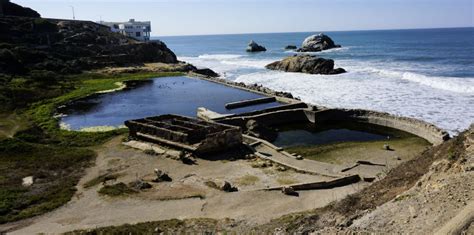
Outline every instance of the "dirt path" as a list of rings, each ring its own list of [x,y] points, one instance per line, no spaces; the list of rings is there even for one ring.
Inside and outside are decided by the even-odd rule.
[[[147,177],[156,168],[167,171],[174,180],[169,183],[159,183],[152,189],[130,197],[114,198],[100,196],[96,191],[102,186],[97,186],[86,189],[80,186],[76,195],[68,204],[54,211],[31,220],[32,224],[15,231],[11,234],[27,234],[44,232],[49,233],[60,233],[77,229],[83,229],[106,226],[177,218],[181,219],[203,217],[220,219],[225,218],[231,218],[244,221],[249,224],[261,224],[285,214],[321,207],[348,194],[359,190],[367,184],[361,183],[334,189],[309,191],[301,192],[299,197],[286,196],[279,192],[254,191],[256,189],[280,185],[279,180],[290,180],[298,182],[308,182],[331,179],[321,176],[302,174],[291,171],[280,172],[272,168],[252,168],[250,160],[222,161],[212,161],[199,159],[196,165],[186,165],[178,161],[160,156],[152,156],[136,150],[120,145],[121,138],[116,138],[98,150],[96,165],[88,170],[86,175],[78,185],[82,185],[86,182],[109,170],[123,175],[116,181],[128,183],[139,177]],[[204,182],[210,179],[219,179],[226,180],[239,187],[239,192],[231,193],[225,193],[205,186]],[[205,197],[202,199],[196,198],[174,199],[198,194]],[[241,180],[249,176],[256,178],[255,182],[248,182]]]

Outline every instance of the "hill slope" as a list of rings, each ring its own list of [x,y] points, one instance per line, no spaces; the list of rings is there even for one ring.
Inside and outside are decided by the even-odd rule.
[[[146,42],[140,42],[120,34],[111,32],[108,27],[89,21],[76,21],[23,17],[0,17],[0,73],[9,74],[27,74],[35,70],[46,70],[64,74],[77,73],[81,71],[109,66],[134,65],[153,62],[172,63],[178,63],[176,56],[162,41]]]

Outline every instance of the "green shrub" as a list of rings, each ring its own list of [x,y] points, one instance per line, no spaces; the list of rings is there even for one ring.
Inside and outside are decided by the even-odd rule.
[[[127,186],[125,183],[121,182],[116,184],[110,185],[106,185],[99,190],[98,193],[100,194],[114,197],[117,196],[129,195],[130,194],[136,193],[138,192],[134,190]]]
[[[57,30],[57,25],[52,23],[45,19],[40,18],[33,20],[34,29],[35,31],[40,32],[46,33],[49,32],[56,32]]]
[[[61,77],[57,74],[53,72],[46,70],[33,70],[29,72],[29,78],[37,82],[45,84],[56,84],[57,82]]]
[[[0,188],[0,224],[27,218],[45,213],[58,207],[70,200],[76,190],[75,186],[79,180],[85,167],[89,166],[95,156],[95,152],[87,149],[64,147],[58,147],[39,144],[28,143],[15,138],[11,138],[0,141]],[[35,180],[34,184],[28,187],[21,186],[22,178],[27,176],[33,176]]]

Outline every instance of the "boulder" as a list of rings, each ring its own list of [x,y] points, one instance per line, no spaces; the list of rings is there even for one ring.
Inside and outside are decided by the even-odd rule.
[[[259,52],[266,51],[266,48],[258,44],[252,40],[253,41],[250,41],[247,47],[246,51],[249,52]]]
[[[168,182],[172,181],[172,178],[166,173],[160,170],[156,169],[154,171],[156,175],[156,178],[152,181],[155,182],[162,182],[166,181]]]
[[[27,176],[29,177],[24,177],[22,180],[22,185],[25,187],[29,187],[29,186],[33,185],[34,181],[34,177],[32,176]]]
[[[290,186],[286,187],[286,186],[282,188],[282,193],[286,195],[295,196],[299,196],[299,193],[295,191],[293,187]]]
[[[137,190],[142,190],[152,188],[152,185],[144,181],[140,180],[136,180],[134,181],[133,181],[129,183],[129,187],[134,189]]]
[[[314,52],[335,48],[342,47],[339,45],[335,44],[333,40],[328,36],[324,34],[321,33],[319,34],[312,35],[306,38],[302,44],[302,47],[297,51],[304,52]]]
[[[289,72],[298,72],[312,74],[338,74],[346,72],[344,69],[340,68],[334,69],[334,62],[332,59],[328,59],[320,58],[316,56],[312,55],[295,55],[286,58],[280,61],[277,61],[267,65],[266,68],[273,70],[279,70]]]
[[[227,192],[234,192],[238,191],[238,189],[230,184],[229,182],[225,181],[223,181],[222,185],[219,187],[222,191]]]
[[[278,137],[278,132],[277,132],[270,128],[257,122],[257,121],[252,119],[246,122],[246,134],[259,138],[272,142],[273,141]]]
[[[288,45],[283,49],[288,50],[293,50],[297,49],[297,46],[293,45]]]

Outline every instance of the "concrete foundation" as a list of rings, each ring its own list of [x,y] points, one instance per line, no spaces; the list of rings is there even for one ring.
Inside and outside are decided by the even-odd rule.
[[[161,115],[163,116],[151,117],[126,121],[125,125],[129,128],[130,136],[142,140],[163,144],[198,153],[205,153],[214,152],[231,148],[242,144],[242,136],[240,128],[238,127],[204,121],[198,119],[175,115]]]
[[[243,127],[248,120],[255,120],[260,123],[268,126],[295,123],[309,122],[318,124],[322,124],[326,122],[343,121],[351,121],[372,124],[401,130],[415,135],[427,140],[434,145],[439,145],[450,138],[448,133],[432,124],[417,119],[397,116],[386,113],[366,110],[354,109],[337,109],[319,108],[303,103],[293,103],[295,104],[284,105],[279,107],[235,115],[225,116],[213,116],[217,118],[207,118],[210,120],[231,125]]]

